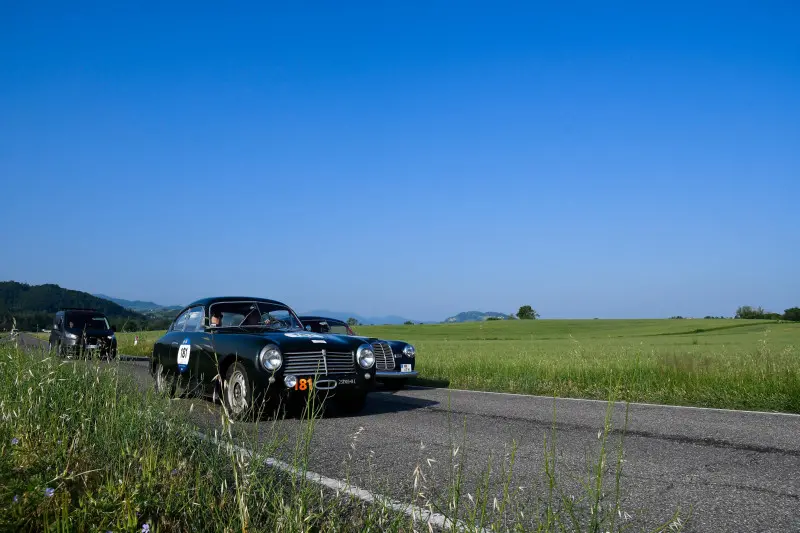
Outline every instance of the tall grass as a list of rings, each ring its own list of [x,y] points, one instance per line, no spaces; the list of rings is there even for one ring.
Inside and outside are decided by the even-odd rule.
[[[498,466],[487,464],[487,480],[478,494],[465,496],[465,482],[458,443],[454,440],[450,478],[433,481],[421,461],[413,471],[419,481],[405,505],[418,505],[411,515],[384,501],[366,502],[341,489],[337,492],[320,488],[307,474],[309,449],[319,410],[305,410],[304,427],[290,462],[293,472],[266,465],[280,443],[269,439],[247,443],[247,452],[233,445],[242,441],[222,412],[216,442],[200,439],[183,402],[156,395],[113,365],[84,361],[69,362],[3,345],[0,352],[0,530],[29,531],[429,531],[429,527],[419,519],[421,510],[438,511],[450,519],[447,529],[506,531],[622,531],[631,524],[619,506],[619,473],[623,463],[621,454],[616,462],[608,460],[605,443],[613,431],[607,418],[595,466],[575,488],[563,483],[558,471],[554,441],[542,445],[547,466],[538,485],[546,488],[531,507],[506,483],[500,487],[490,486],[488,473]],[[431,497],[426,484],[435,481],[449,495],[444,506]],[[508,481],[514,465],[514,455],[504,458],[499,467]],[[680,523],[673,518],[657,530],[674,531]],[[257,431],[258,421],[248,427]]]

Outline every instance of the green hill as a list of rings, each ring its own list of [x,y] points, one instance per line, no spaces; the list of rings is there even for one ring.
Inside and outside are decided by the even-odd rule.
[[[12,281],[0,282],[0,330],[9,330],[12,326],[12,319],[16,320],[16,329],[25,330],[46,329],[51,327],[54,314],[61,308],[72,307],[93,308],[105,313],[110,323],[117,326],[120,330],[159,329],[166,327],[164,320],[156,320],[107,300],[85,292],[64,288],[54,284],[31,285]]]
[[[448,323],[460,323],[467,322],[484,321],[490,319],[508,320],[514,318],[509,315],[497,312],[468,311],[466,312],[462,312],[454,316],[449,317],[442,322]]]

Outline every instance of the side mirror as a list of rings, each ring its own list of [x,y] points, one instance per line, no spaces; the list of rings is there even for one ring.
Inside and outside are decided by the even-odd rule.
[[[311,327],[310,325],[306,325],[305,328],[306,331],[311,331]]]

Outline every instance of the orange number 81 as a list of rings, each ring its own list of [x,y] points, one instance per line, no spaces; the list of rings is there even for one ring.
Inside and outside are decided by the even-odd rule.
[[[296,390],[300,390],[304,391],[312,388],[312,379],[310,378],[307,379],[303,378],[304,379],[299,379],[294,388]]]

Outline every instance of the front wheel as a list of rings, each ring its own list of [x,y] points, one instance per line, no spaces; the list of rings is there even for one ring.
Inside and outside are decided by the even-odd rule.
[[[157,362],[154,374],[155,382],[155,391],[160,394],[165,394],[170,398],[175,397],[176,384],[170,381],[161,362]]]
[[[363,410],[366,403],[367,392],[353,392],[340,395],[336,398],[337,406],[344,412],[348,414],[356,414]]]
[[[402,379],[388,379],[383,382],[384,387],[388,390],[400,390],[404,389],[408,381],[407,377]]]
[[[251,381],[244,366],[238,362],[234,362],[228,369],[223,383],[222,400],[230,418],[237,420],[241,420],[245,418],[253,406],[253,394]]]

